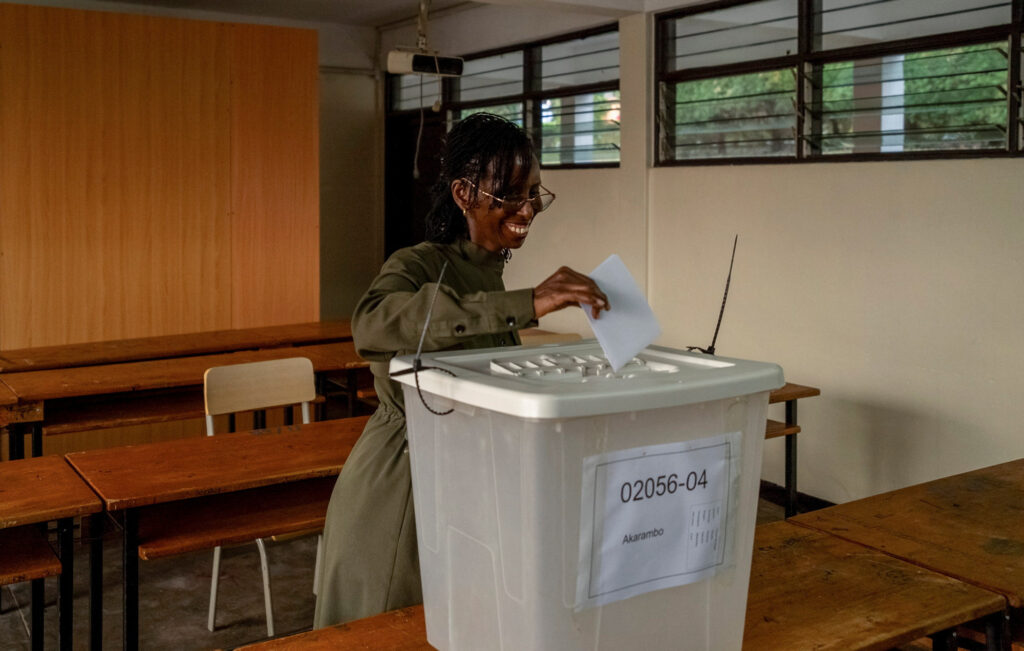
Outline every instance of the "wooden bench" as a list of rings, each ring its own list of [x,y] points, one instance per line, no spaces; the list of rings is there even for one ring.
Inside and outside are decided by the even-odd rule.
[[[100,512],[101,504],[98,498],[61,457],[52,456],[35,459],[5,462],[0,467],[0,578],[0,584],[25,581],[32,581],[32,649],[43,649],[43,580],[49,576],[59,576],[58,609],[60,649],[72,649],[73,615],[74,542],[72,534],[74,518]],[[45,526],[56,521],[58,555],[54,554],[45,535]]]
[[[189,333],[6,350],[0,351],[0,373],[67,368],[200,355],[351,340],[351,329],[349,320],[338,320]]]
[[[187,357],[0,374],[0,380],[19,401],[12,405],[5,403],[4,392],[0,390],[0,425],[9,422],[18,410],[35,409],[35,414],[11,422],[10,458],[19,458],[24,455],[23,435],[31,428],[33,457],[41,454],[43,430],[51,425],[50,418],[57,418],[57,430],[71,431],[76,420],[87,419],[86,429],[98,429],[100,424],[119,425],[118,416],[123,414],[132,425],[174,417],[174,409],[181,406],[192,410],[195,406],[175,404],[178,397],[167,398],[176,392],[201,391],[204,373],[209,367],[294,357],[307,357],[312,361],[316,372],[344,372],[353,374],[369,365],[356,354],[351,341],[267,349]],[[128,396],[139,401],[130,402],[122,414],[105,399],[119,400]],[[153,397],[157,404],[143,408],[143,401]],[[84,412],[61,405],[85,406]]]
[[[422,605],[387,612],[379,615],[331,627],[320,629],[245,646],[238,649],[257,651],[282,651],[296,649],[312,651],[332,651],[339,648],[348,651],[376,651],[384,649],[391,651],[433,651],[434,647],[426,641],[424,611]]]
[[[202,388],[181,390],[146,392],[137,392],[92,398],[77,398],[53,402],[47,406],[46,421],[42,428],[44,437],[119,427],[160,423],[203,418],[205,414]],[[325,400],[323,396],[318,396],[312,403],[321,405]],[[292,424],[286,420],[285,424]]]
[[[776,426],[774,436],[768,436],[774,427],[769,423],[766,433],[766,438],[771,438],[775,436],[785,436],[785,514],[787,518],[796,515],[799,509],[797,483],[797,432],[799,434],[797,401],[803,399],[820,395],[820,389],[813,387],[787,382],[784,386],[770,392],[769,404],[785,403],[785,427],[780,430]]]
[[[34,651],[43,649],[44,606],[44,579],[48,577],[59,576],[62,570],[61,562],[51,548],[44,534],[38,526],[30,525],[9,529],[0,530],[0,550],[4,550],[0,557],[0,586],[31,581],[31,646]]]
[[[162,504],[144,509],[140,512],[138,554],[141,560],[153,560],[216,547],[251,542],[256,539],[322,529],[329,500],[337,478],[331,477],[293,482],[232,493],[221,494]]]
[[[924,637],[933,637],[937,648],[949,648],[955,626],[980,618],[1001,618],[1006,602],[997,594],[940,575],[828,535],[785,522],[778,522],[756,527],[744,633],[744,648],[768,651],[812,648],[837,651],[878,650],[904,645]],[[242,647],[250,651],[350,649],[354,650],[387,649],[394,651],[421,651],[434,648],[427,643],[423,606],[416,606],[384,613],[357,621]]]
[[[66,454],[67,460],[92,487],[109,513],[119,513],[123,524],[124,563],[123,568],[125,649],[138,647],[138,559],[151,559],[283,533],[321,527],[334,480],[366,424],[365,417],[318,422],[263,431],[228,434]],[[92,631],[102,631],[102,591],[91,598]],[[91,562],[94,575],[102,573],[102,536],[93,536]],[[94,638],[94,647],[102,646],[102,640]]]
[[[744,648],[769,651],[813,648],[823,650],[890,649],[932,635],[936,648],[949,648],[956,626],[982,618],[1001,619],[1007,603],[1000,595],[913,565],[834,536],[783,521],[757,526],[755,533],[744,633]]]

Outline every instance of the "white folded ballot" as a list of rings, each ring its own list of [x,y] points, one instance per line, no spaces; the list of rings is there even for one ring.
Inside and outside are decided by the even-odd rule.
[[[584,306],[584,312],[599,343],[613,370],[617,372],[661,334],[661,328],[648,302],[619,256],[613,253],[589,275],[608,297],[611,308],[601,312],[598,320],[592,317],[589,306]]]

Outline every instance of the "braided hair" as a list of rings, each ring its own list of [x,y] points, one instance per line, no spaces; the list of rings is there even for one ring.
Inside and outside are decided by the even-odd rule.
[[[471,206],[477,204],[479,183],[488,177],[491,181],[493,194],[502,197],[512,188],[520,187],[528,178],[534,156],[534,147],[531,139],[522,128],[505,118],[489,113],[476,113],[458,122],[447,135],[441,154],[441,173],[433,188],[433,205],[426,218],[426,240],[438,243],[451,243],[461,238],[469,238],[469,233],[466,218],[452,196],[451,183],[458,179],[466,179],[472,183],[469,189]]]

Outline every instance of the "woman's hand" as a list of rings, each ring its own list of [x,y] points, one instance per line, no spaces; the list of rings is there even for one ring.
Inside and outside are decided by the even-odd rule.
[[[600,309],[610,309],[607,297],[592,279],[567,267],[563,266],[534,289],[533,295],[535,315],[538,319],[547,314],[567,307],[583,304],[590,306],[593,318],[599,318]]]

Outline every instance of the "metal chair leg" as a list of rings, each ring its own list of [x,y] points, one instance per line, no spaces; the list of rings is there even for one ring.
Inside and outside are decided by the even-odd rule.
[[[259,550],[263,577],[265,606],[267,622],[267,629],[268,637],[274,637],[274,626],[272,605],[270,577],[269,569],[264,541],[261,539],[255,539]]]
[[[209,606],[208,615],[208,630],[212,632],[215,630],[215,621],[217,597],[219,577],[219,570],[221,554],[221,547],[217,546],[214,550]]]

